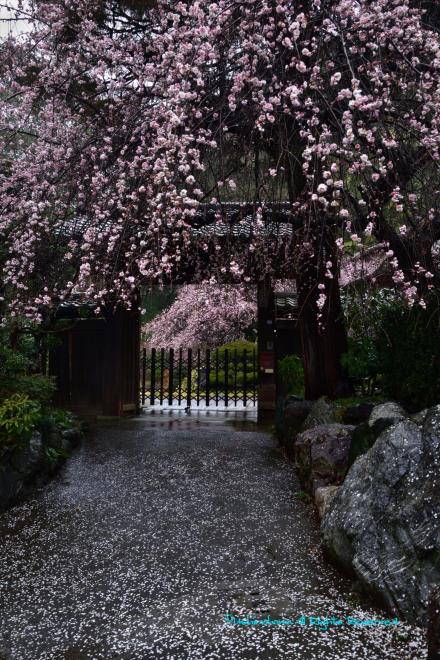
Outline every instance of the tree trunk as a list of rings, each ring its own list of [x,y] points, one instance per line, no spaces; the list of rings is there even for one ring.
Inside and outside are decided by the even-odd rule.
[[[300,316],[299,320],[305,376],[305,398],[313,400],[325,395],[333,398],[353,395],[353,388],[341,363],[341,355],[347,351],[347,338],[342,311],[339,286],[336,247],[330,230],[324,245],[317,248],[315,257],[304,264],[298,280]],[[320,292],[317,285],[325,282],[326,301],[322,311],[322,317],[319,323],[317,301]],[[332,279],[324,277],[325,272],[324,263],[332,260]]]

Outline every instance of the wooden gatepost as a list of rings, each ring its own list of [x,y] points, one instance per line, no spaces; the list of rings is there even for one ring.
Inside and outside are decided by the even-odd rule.
[[[291,292],[280,294],[275,293],[272,282],[268,278],[258,284],[257,300],[258,318],[258,422],[263,423],[274,421],[276,412],[284,395],[277,370],[278,361],[288,355],[301,354],[298,320],[298,309],[296,291],[296,283],[292,280],[293,285]]]
[[[136,413],[139,409],[140,335],[140,311],[118,308],[114,311],[109,309],[101,316],[97,317],[92,313],[85,317],[81,306],[69,305],[61,308],[57,316],[58,321],[62,321],[63,329],[56,333],[56,345],[49,353],[49,374],[55,377],[57,388],[55,403],[85,417],[111,416],[116,417],[131,413]]]
[[[275,414],[276,404],[276,364],[275,341],[274,294],[272,286],[269,280],[258,283],[257,300],[258,315],[257,320],[258,342],[258,422],[264,423],[273,419]]]

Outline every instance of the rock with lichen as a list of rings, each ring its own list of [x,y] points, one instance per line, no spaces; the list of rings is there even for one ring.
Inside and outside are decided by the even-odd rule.
[[[345,476],[348,466],[348,458],[352,435],[355,427],[341,424],[327,424],[312,428],[297,435],[294,447],[295,462],[300,480],[307,491],[313,494],[318,487],[340,484]]]
[[[378,597],[392,611],[412,621],[425,624],[427,620],[427,603],[430,592],[440,584],[440,405],[428,411],[422,429],[407,418],[398,419],[380,434],[374,445],[351,466],[344,482],[322,520],[321,528],[325,550],[343,567],[355,575],[367,589]]]

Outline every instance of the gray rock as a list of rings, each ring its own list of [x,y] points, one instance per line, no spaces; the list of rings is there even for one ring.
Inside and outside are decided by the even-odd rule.
[[[12,469],[25,479],[31,478],[41,470],[44,466],[44,452],[41,434],[35,430],[32,435],[28,445],[20,450],[14,451],[11,455],[10,462]]]
[[[377,431],[381,432],[394,423],[399,420],[406,419],[408,416],[402,407],[398,404],[394,402],[385,402],[387,403],[380,404],[374,407],[370,415],[368,422],[369,426]]]
[[[351,466],[356,459],[371,448],[379,435],[387,428],[401,419],[406,419],[407,415],[401,406],[393,402],[372,406],[372,411],[367,421],[358,425],[353,435],[352,441],[349,454],[349,466]]]
[[[364,586],[381,599],[390,610],[412,621],[425,624],[427,603],[430,591],[440,584],[440,406],[429,411],[422,431],[412,420],[401,419],[380,434],[373,447],[352,465],[343,484],[323,519],[321,529],[325,549],[342,567],[355,574]]]
[[[329,486],[325,487],[320,487],[316,489],[315,494],[315,503],[317,507],[320,519],[322,519],[332,502],[335,496],[339,489],[339,486]]]
[[[81,440],[83,435],[81,428],[78,426],[72,426],[74,427],[60,431],[55,429],[51,431],[46,440],[45,444],[50,447],[66,452],[70,452],[73,448],[77,446]]]
[[[299,434],[296,438],[294,449],[296,465],[300,479],[307,491],[313,494],[318,487],[341,483],[348,468],[348,456],[354,427],[340,424],[328,424],[315,427]]]
[[[290,396],[286,398],[284,410],[285,426],[296,428],[298,430],[309,414],[314,403],[315,402],[298,399]]]
[[[10,502],[14,501],[24,489],[24,484],[23,480],[17,472],[8,464],[0,465],[0,511],[4,511],[8,507]]]
[[[438,482],[440,476],[439,472],[440,468],[440,404],[428,410],[423,426],[423,438],[426,445],[426,451],[428,451],[432,457],[433,463],[433,468],[435,465],[435,475]]]
[[[45,439],[45,444],[49,447],[56,449],[63,449],[63,444],[62,433],[58,430],[54,428],[47,435]]]
[[[68,450],[72,448],[77,446],[80,442],[82,438],[82,431],[78,428],[73,428],[64,430],[61,434],[64,445],[64,447]]]
[[[302,431],[306,431],[315,427],[335,423],[336,421],[334,410],[332,406],[323,398],[321,398],[314,402],[301,428]]]
[[[302,400],[292,396],[289,396],[285,399],[279,424],[278,435],[286,448],[290,458],[294,459],[294,444],[297,433],[299,432],[312,407],[314,402],[310,401]]]
[[[4,511],[35,488],[45,482],[60,469],[65,460],[62,456],[51,458],[47,453],[48,448],[63,450],[69,452],[77,445],[83,434],[80,427],[75,427],[60,433],[56,431],[51,433],[44,444],[40,433],[34,432],[27,446],[11,449],[2,454],[0,465],[0,511]]]
[[[2,457],[2,461],[0,467],[0,511],[6,510],[12,504],[22,495],[28,492],[30,484],[36,480],[46,472],[46,459],[40,433],[34,431],[28,445],[24,447],[11,449]]]

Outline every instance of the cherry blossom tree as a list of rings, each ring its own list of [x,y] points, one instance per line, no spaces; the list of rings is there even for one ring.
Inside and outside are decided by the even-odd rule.
[[[0,235],[6,247],[1,290],[11,311],[35,318],[79,289],[99,305],[118,301],[130,306],[134,289],[146,281],[255,281],[288,268],[298,281],[307,394],[340,393],[345,389],[338,358],[346,346],[338,284],[339,261],[347,238],[361,251],[371,240],[385,243],[395,285],[409,304],[423,304],[427,292],[438,284],[439,272],[431,250],[440,237],[438,203],[440,124],[440,39],[436,4],[406,0],[208,0],[200,1],[36,0],[19,3],[31,27],[25,36],[5,39],[1,47],[2,84],[0,105],[1,167],[0,179],[1,205]],[[243,213],[230,222],[227,201],[244,202]],[[274,222],[269,210],[281,202],[283,211]],[[205,202],[210,204],[210,222],[204,224]]]
[[[215,285],[205,283],[182,286],[175,301],[154,319],[143,326],[143,334],[147,342],[154,347],[171,347],[177,349],[181,347],[198,347],[215,348],[231,341],[244,338],[246,331],[256,323],[257,312],[255,287],[245,287],[230,285]]]

